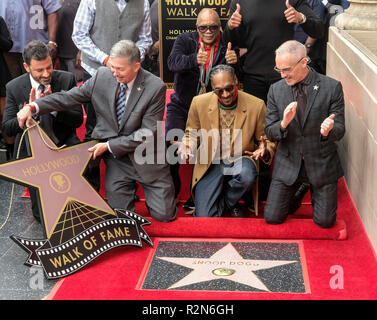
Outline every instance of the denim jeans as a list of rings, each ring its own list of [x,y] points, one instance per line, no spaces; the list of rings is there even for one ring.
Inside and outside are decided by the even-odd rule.
[[[258,173],[257,172],[254,162],[248,158],[242,158],[232,163],[226,163],[222,161],[218,164],[211,164],[211,165],[201,180],[196,184],[194,193],[195,197],[194,201],[195,205],[195,209],[194,216],[199,217],[220,217],[226,209],[234,207],[245,192],[250,190],[255,185]]]

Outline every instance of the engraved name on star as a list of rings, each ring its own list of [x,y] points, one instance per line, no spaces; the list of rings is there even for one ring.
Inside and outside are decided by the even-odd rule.
[[[177,282],[171,285],[169,289],[177,288],[197,283],[220,279],[226,279],[252,287],[264,291],[270,291],[267,287],[258,277],[254,272],[255,271],[276,267],[289,264],[296,263],[296,260],[262,260],[244,259],[236,250],[231,243],[229,243],[209,258],[191,258],[169,257],[156,257],[159,259],[169,262],[192,269],[193,269],[189,274]]]

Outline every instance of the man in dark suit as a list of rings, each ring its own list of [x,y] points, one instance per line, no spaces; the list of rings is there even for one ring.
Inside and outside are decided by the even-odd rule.
[[[316,72],[307,66],[306,47],[302,44],[294,40],[283,43],[276,51],[276,63],[275,70],[279,72],[283,79],[271,86],[268,96],[265,132],[269,140],[279,142],[274,163],[272,180],[264,212],[266,223],[276,224],[283,223],[289,213],[293,213],[299,204],[295,203],[295,193],[302,183],[310,184],[313,208],[313,219],[316,224],[325,228],[331,227],[336,220],[337,200],[337,180],[344,175],[337,152],[336,142],[342,138],[345,132],[344,113],[344,100],[342,86],[340,82]]]
[[[53,66],[52,61],[48,47],[42,41],[32,41],[28,43],[23,52],[24,64],[27,73],[20,76],[9,82],[6,87],[6,103],[3,121],[3,130],[9,136],[16,136],[15,140],[14,157],[16,157],[23,130],[19,127],[17,119],[17,114],[24,105],[33,101],[39,97],[47,95],[53,92],[57,92],[75,87],[75,80],[73,74],[62,71],[53,70]],[[69,145],[73,145],[80,142],[76,134],[76,128],[82,124],[83,118],[82,107],[77,104],[70,110],[50,113],[38,118],[42,127],[58,147],[64,144]],[[40,215],[36,193],[37,191],[31,188],[30,193],[34,217],[39,221]],[[23,157],[27,156],[26,144],[22,143],[19,156]]]
[[[66,110],[78,103],[86,103],[91,102],[96,113],[97,121],[92,133],[92,138],[100,140],[98,144],[87,150],[93,153],[93,159],[103,156],[106,166],[106,192],[110,206],[123,209],[134,210],[135,194],[138,182],[142,184],[146,200],[146,204],[152,217],[159,221],[166,222],[175,219],[176,211],[174,195],[174,188],[168,165],[165,160],[165,148],[159,127],[164,116],[166,87],[161,79],[144,70],[140,66],[140,51],[132,41],[126,40],[121,40],[113,46],[110,53],[111,69],[107,67],[100,67],[95,75],[81,86],[66,92],[57,93],[44,97],[33,104],[25,106],[18,114],[20,128],[29,123],[32,113],[44,114],[48,112]],[[157,137],[163,143],[158,145]]]

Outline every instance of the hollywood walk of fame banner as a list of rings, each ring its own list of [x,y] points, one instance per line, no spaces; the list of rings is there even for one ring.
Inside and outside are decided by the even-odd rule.
[[[92,141],[65,148],[58,148],[36,123],[27,132],[30,149],[31,157],[10,162],[0,165],[0,177],[24,185],[36,188],[39,194],[39,202],[42,215],[42,221],[47,239],[43,240],[30,240],[15,236],[10,237],[25,250],[30,254],[25,264],[29,266],[42,266],[48,279],[55,279],[66,276],[75,272],[107,251],[119,246],[135,246],[142,247],[142,241],[153,247],[152,241],[142,227],[151,224],[148,220],[130,211],[118,209],[113,210],[83,176],[91,156],[87,149],[95,145],[98,141]]]

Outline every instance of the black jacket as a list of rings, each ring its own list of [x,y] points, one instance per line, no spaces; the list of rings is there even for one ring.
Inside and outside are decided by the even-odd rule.
[[[19,127],[17,119],[17,114],[24,104],[29,102],[29,95],[32,87],[31,85],[29,72],[14,79],[8,83],[6,87],[7,95],[5,110],[3,120],[3,131],[9,136],[16,136],[15,145],[15,154],[16,154],[18,146],[23,130]],[[59,140],[59,145],[67,144],[68,145],[73,145],[80,142],[76,134],[76,129],[83,123],[83,113],[81,104],[67,111],[61,111],[57,113],[56,117],[53,116],[53,129],[54,133]],[[64,71],[54,70],[53,73],[50,85],[51,85],[52,92],[66,91],[76,86],[73,74]],[[22,155],[25,156],[25,150],[23,146],[22,151]]]
[[[167,60],[168,67],[174,74],[174,92],[171,97],[172,102],[181,106],[187,113],[193,98],[198,92],[200,72],[199,66],[197,62],[198,44],[199,36],[197,32],[189,32],[187,33],[183,33],[178,36],[175,41],[171,52]],[[227,49],[227,44],[220,41],[219,47],[216,54],[213,65],[214,66],[221,64],[226,64],[225,56]],[[207,87],[207,92],[212,90],[210,82]],[[238,63],[234,65],[237,74],[239,68]]]
[[[7,65],[3,56],[3,52],[7,52],[12,48],[13,44],[9,31],[5,22],[3,18],[1,16],[0,19],[0,97],[5,97],[5,86],[8,81],[10,81],[11,77]]]
[[[274,142],[279,142],[274,160],[273,177],[287,185],[292,185],[298,177],[302,161],[304,157],[305,167],[309,181],[314,187],[318,187],[335,182],[344,174],[337,151],[336,142],[342,139],[345,133],[344,98],[341,82],[313,71],[313,76],[307,92],[308,100],[304,116],[304,123],[301,127],[297,113],[284,132],[281,128],[281,122],[285,108],[294,100],[292,87],[288,85],[284,79],[271,85],[268,96],[265,131],[268,139]],[[334,126],[327,137],[322,137],[320,130],[322,122],[331,114],[335,114]]]
[[[230,31],[226,25],[223,35],[224,43],[232,42],[232,45],[242,48],[247,48],[243,67],[243,71],[248,74],[264,76],[269,79],[279,79],[280,75],[273,70],[275,63],[275,50],[283,43],[288,40],[292,40],[294,36],[294,23],[288,23],[283,13],[287,9],[284,0],[232,0],[230,8],[230,17],[236,9],[236,4],[239,3],[241,8],[242,22],[239,27]],[[306,22],[301,25],[306,34],[314,38],[319,39],[324,36],[325,27],[321,20],[318,18],[305,0],[290,0],[290,4],[298,11],[302,13],[306,16]]]

